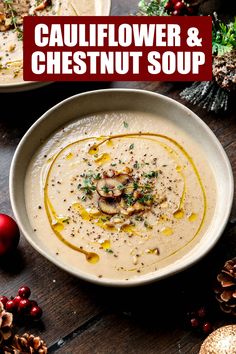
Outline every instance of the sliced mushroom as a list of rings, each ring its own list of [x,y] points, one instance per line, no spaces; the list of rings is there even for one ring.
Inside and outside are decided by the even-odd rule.
[[[106,178],[113,178],[115,174],[115,171],[112,169],[107,170],[109,171],[104,171],[103,173],[103,177]]]
[[[128,175],[126,174],[120,174],[115,177],[117,181],[121,184],[125,185],[130,181],[133,179]]]
[[[106,178],[99,180],[97,183],[96,189],[98,193],[101,197],[108,198],[115,198],[120,197],[123,191],[121,187],[120,189],[121,183],[116,179],[118,178]]]
[[[111,199],[99,198],[98,205],[101,211],[106,214],[113,215],[114,215],[119,213],[120,209],[119,203],[115,200]]]
[[[50,0],[43,0],[35,9],[35,11],[41,11],[48,7],[49,6],[53,5],[52,4],[52,1]]]
[[[125,174],[129,174],[133,172],[133,169],[127,166],[124,168],[124,170]]]
[[[135,205],[134,203],[133,207],[135,211],[136,212],[140,212],[145,210],[146,209],[145,206],[144,206],[140,203],[139,202],[135,202]]]
[[[134,182],[133,181],[129,181],[125,186],[124,193],[127,194],[133,194],[135,190],[134,186]]]

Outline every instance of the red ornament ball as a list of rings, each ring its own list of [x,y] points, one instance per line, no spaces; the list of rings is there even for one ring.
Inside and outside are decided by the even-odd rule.
[[[18,227],[16,223],[12,218],[7,215],[3,214],[0,214],[0,256],[3,256],[17,248],[19,242],[20,236],[19,228]]]
[[[30,298],[31,292],[30,288],[26,286],[22,286],[18,291],[18,295],[22,298],[27,298],[28,300],[29,296]]]
[[[31,319],[37,320],[41,318],[42,314],[42,309],[38,306],[34,306],[31,308],[30,315],[33,318]]]

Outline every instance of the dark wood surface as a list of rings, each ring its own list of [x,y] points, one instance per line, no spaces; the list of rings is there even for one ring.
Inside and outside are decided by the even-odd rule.
[[[67,274],[50,263],[36,252],[25,240],[22,235],[18,251],[12,257],[0,262],[0,294],[10,296],[15,294],[20,285],[27,284],[31,287],[33,296],[44,309],[43,320],[36,324],[26,324],[20,331],[26,330],[41,335],[47,342],[50,353],[99,353],[103,354],[122,353],[167,353],[172,354],[197,353],[204,336],[189,329],[186,325],[185,312],[192,307],[205,304],[212,310],[212,321],[215,327],[235,322],[218,311],[212,289],[217,272],[228,258],[236,256],[236,205],[234,199],[234,206],[227,228],[217,246],[201,261],[187,271],[155,284],[135,289],[117,289],[103,288],[86,283]],[[158,92],[181,101],[178,94],[183,84],[138,82],[128,83],[98,83],[58,83],[30,92],[14,94],[0,94],[1,109],[0,118],[0,212],[12,215],[8,189],[9,168],[16,147],[24,133],[37,118],[50,107],[70,95],[84,91],[110,87],[123,87],[140,88]],[[235,103],[227,114],[213,115],[193,106],[187,105],[206,122],[217,136],[227,152],[236,177],[236,106]],[[128,13],[134,13],[138,0],[113,0],[112,15],[124,15]]]

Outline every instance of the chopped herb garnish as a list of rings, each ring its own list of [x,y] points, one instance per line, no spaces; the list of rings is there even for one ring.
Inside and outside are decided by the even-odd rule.
[[[106,185],[105,185],[101,188],[105,193],[109,193],[110,190],[108,186]]]
[[[133,185],[134,190],[137,190],[139,186],[137,182],[134,182]]]
[[[106,249],[106,252],[109,253],[113,253],[113,250],[111,249]]]
[[[128,124],[125,120],[123,123],[123,124],[125,128],[128,128],[129,125]]]
[[[148,229],[153,229],[153,226],[147,223],[149,222],[145,221],[144,222],[144,226]]]
[[[129,150],[135,149],[134,148],[134,143],[133,143],[129,146]]]
[[[96,190],[96,188],[94,184],[92,183],[91,178],[92,177],[86,177],[83,181],[83,186],[81,187],[80,188],[78,184],[78,187],[79,189],[84,191],[85,195],[90,196],[92,195],[92,192]]]
[[[101,178],[101,174],[99,172],[98,174],[94,174],[93,178],[96,180],[102,179]]]
[[[151,171],[147,173],[144,173],[144,177],[149,178],[153,178],[158,177],[158,172],[156,171]]]
[[[69,219],[69,217],[65,219],[61,222],[69,224],[70,217]]]
[[[113,167],[117,165],[116,163],[111,163],[111,167],[112,165]]]
[[[141,203],[145,203],[151,201],[153,201],[154,198],[153,195],[148,194],[146,195],[145,195],[137,200]]]
[[[153,186],[148,183],[147,183],[145,184],[144,185],[142,189],[143,194],[144,193],[148,191],[152,190],[153,187],[151,187]]]
[[[103,222],[105,222],[111,220],[107,217],[101,217],[101,219],[99,219]]]
[[[143,221],[143,217],[138,215],[136,217],[135,215],[135,220],[138,221]]]
[[[121,184],[116,187],[120,190],[124,190],[125,188],[126,187],[122,184]]]
[[[135,200],[133,196],[133,194],[124,194],[124,198],[126,203],[128,206],[132,206],[134,204]]]

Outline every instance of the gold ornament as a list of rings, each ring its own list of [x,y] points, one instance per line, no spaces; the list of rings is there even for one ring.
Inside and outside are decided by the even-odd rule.
[[[229,325],[219,328],[210,334],[205,340],[202,345],[200,349],[199,354],[235,354],[236,352],[236,325]]]

